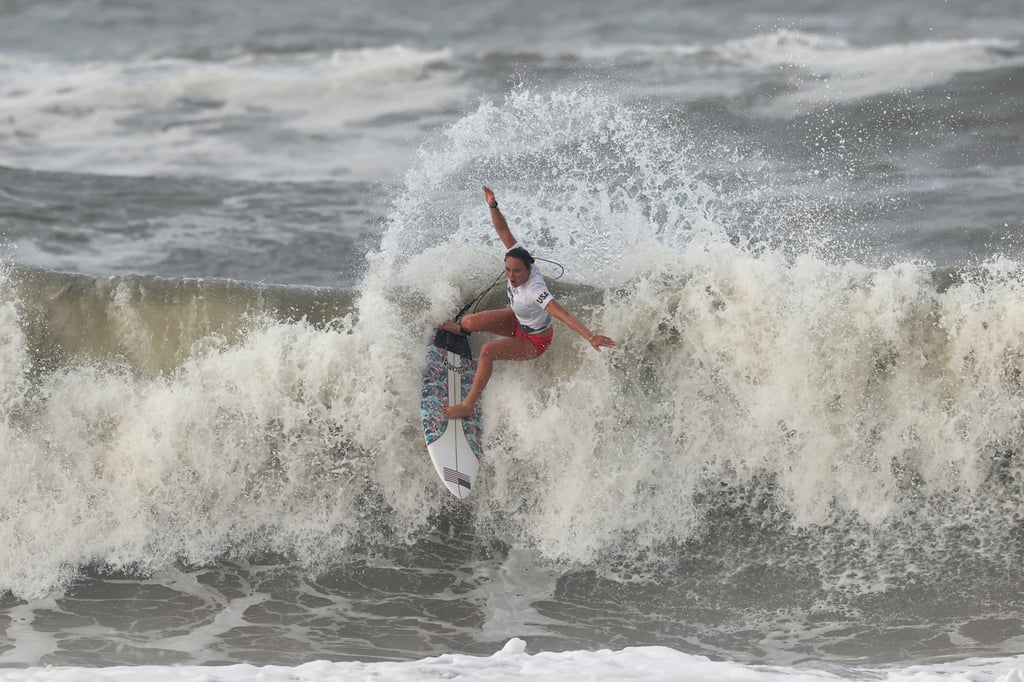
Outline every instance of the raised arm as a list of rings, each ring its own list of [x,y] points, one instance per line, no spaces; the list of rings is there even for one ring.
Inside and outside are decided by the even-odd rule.
[[[510,249],[518,242],[512,234],[505,218],[498,207],[494,192],[488,186],[483,186],[485,200],[490,210],[490,215],[494,228],[506,249]]]

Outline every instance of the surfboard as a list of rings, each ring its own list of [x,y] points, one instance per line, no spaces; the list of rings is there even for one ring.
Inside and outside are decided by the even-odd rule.
[[[443,407],[461,402],[471,388],[476,369],[476,364],[468,338],[438,329],[433,340],[428,346],[423,374],[421,406],[423,429],[428,451],[437,474],[450,492],[461,500],[468,497],[474,485],[482,452],[481,441],[481,417],[479,407],[469,418],[448,420],[441,412]]]

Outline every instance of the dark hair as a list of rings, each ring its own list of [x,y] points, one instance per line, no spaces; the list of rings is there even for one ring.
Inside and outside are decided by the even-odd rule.
[[[521,247],[516,247],[506,252],[505,258],[512,257],[521,260],[529,269],[535,261],[535,260],[527,250]]]

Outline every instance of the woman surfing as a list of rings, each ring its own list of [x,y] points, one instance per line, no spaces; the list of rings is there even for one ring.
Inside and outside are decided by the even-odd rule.
[[[491,376],[494,360],[532,360],[544,353],[551,344],[553,337],[553,317],[557,319],[586,339],[595,350],[616,345],[612,339],[593,332],[557,302],[551,294],[539,269],[530,253],[517,242],[498,206],[494,192],[489,187],[483,186],[484,195],[494,228],[505,248],[505,270],[510,308],[480,312],[467,315],[459,322],[449,320],[440,325],[441,329],[454,334],[467,335],[473,332],[489,332],[506,338],[485,343],[480,350],[477,369],[470,392],[461,403],[443,408],[442,413],[449,419],[470,417]]]

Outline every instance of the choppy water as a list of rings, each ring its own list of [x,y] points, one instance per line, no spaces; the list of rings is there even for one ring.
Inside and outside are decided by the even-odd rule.
[[[1,665],[30,667],[254,663],[295,666],[318,659],[413,661],[448,652],[488,655],[520,636],[531,653],[657,645],[730,663],[811,667],[936,664],[1021,654],[1021,363],[1024,358],[1022,20],[1012,1],[966,8],[911,1],[834,9],[815,3],[757,3],[752,7],[522,3],[510,8],[305,2],[287,6],[192,3],[116,6],[97,2],[0,4],[0,473]],[[451,500],[432,473],[418,427],[418,377],[430,328],[486,287],[501,270],[479,185],[494,187],[516,233],[567,271],[551,288],[566,306],[620,345],[598,356],[563,328],[542,360],[499,369],[483,399],[486,460],[468,505]]]

